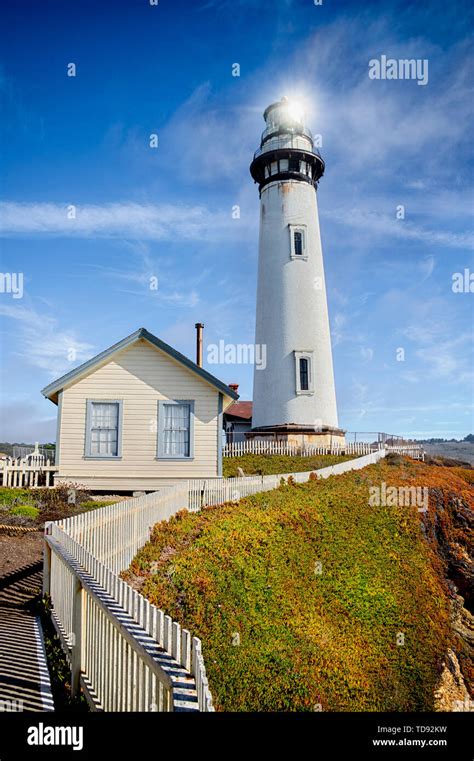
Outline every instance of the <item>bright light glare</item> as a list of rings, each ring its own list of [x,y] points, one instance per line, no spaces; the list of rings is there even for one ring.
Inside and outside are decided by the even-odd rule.
[[[302,105],[300,102],[291,100],[288,104],[287,109],[288,114],[293,121],[299,122],[303,122],[304,110]]]

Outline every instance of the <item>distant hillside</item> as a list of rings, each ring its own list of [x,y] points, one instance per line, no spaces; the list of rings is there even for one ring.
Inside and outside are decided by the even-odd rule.
[[[431,437],[424,439],[418,439],[417,441],[420,443],[427,443],[434,444],[442,442],[469,442],[474,443],[474,434],[469,434],[463,438],[465,439],[457,439],[453,438],[449,439],[437,437]]]
[[[474,491],[468,482],[471,471],[432,466],[392,456],[388,460],[362,470],[301,485],[285,485],[276,490],[242,500],[239,504],[208,508],[197,514],[183,513],[155,527],[151,541],[139,553],[126,576],[146,596],[201,639],[210,684],[218,710],[252,711],[430,711],[442,699],[452,711],[453,699],[462,699],[464,687],[450,684],[451,672],[443,666],[446,656],[461,664],[467,683],[473,686],[472,647],[462,637],[464,622],[453,631],[452,600],[469,617],[455,591],[468,596],[472,581],[468,555],[474,500]],[[415,506],[369,506],[369,487],[382,485],[430,487],[429,512],[421,514]]]
[[[423,443],[423,447],[428,454],[434,456],[438,455],[446,458],[458,460],[466,462],[473,466],[474,466],[474,442],[463,441],[459,442],[455,441],[451,442]]]
[[[24,447],[30,447],[33,449],[35,445],[30,443],[30,444],[22,442],[23,443],[15,442],[12,443],[8,442],[0,442],[0,452],[7,455],[11,457],[13,456],[13,447],[17,446]],[[45,443],[38,446],[43,447],[54,448],[55,445],[50,443]]]

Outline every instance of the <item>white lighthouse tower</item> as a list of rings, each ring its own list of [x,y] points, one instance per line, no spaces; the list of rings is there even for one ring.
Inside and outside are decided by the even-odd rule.
[[[266,347],[266,365],[254,369],[253,412],[251,438],[281,440],[296,443],[315,443],[323,445],[342,440],[344,435],[338,424],[328,313],[316,194],[317,184],[324,171],[324,162],[314,146],[311,132],[305,127],[303,112],[297,105],[285,98],[265,109],[264,116],[266,127],[250,168],[253,179],[259,184],[260,202],[260,227],[256,330],[256,344]]]

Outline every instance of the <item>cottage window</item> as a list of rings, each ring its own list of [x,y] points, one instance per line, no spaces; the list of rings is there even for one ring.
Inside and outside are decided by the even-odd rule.
[[[87,404],[86,427],[86,457],[101,458],[117,458],[121,456],[121,434],[122,402],[116,400],[112,401],[106,400],[88,400]]]
[[[189,459],[193,457],[193,435],[194,405],[192,401],[165,401],[159,402],[158,417],[158,457],[172,459]]]

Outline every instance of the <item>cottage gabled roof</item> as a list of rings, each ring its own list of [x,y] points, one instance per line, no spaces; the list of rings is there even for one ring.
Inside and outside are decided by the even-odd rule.
[[[141,340],[145,340],[193,372],[203,380],[207,382],[231,399],[235,400],[239,398],[238,394],[221,381],[191,360],[157,337],[152,334],[144,328],[140,328],[130,335],[56,380],[42,389],[41,393],[56,404],[59,392],[67,385],[82,378],[94,369],[94,367],[101,364],[118,352]]]

